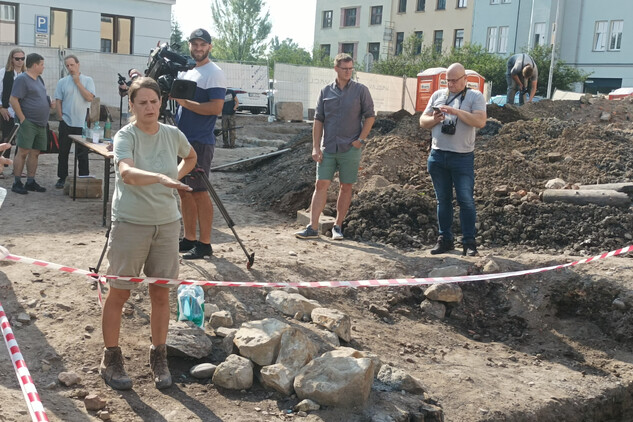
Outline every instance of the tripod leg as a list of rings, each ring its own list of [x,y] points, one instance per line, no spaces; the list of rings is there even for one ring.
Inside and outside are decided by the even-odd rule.
[[[196,175],[201,178],[205,185],[212,199],[216,204],[221,213],[228,225],[236,239],[246,256],[248,260],[247,269],[251,268],[254,262],[254,253],[249,254],[234,228],[234,223],[209,180],[204,172],[200,171],[201,172],[196,172]]]

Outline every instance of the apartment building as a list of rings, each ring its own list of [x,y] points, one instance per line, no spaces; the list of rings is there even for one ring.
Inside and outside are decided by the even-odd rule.
[[[424,46],[435,46],[439,51],[454,47],[459,47],[470,41],[471,27],[475,0],[383,0],[344,2],[332,0],[317,0],[315,32],[315,43],[320,46],[325,55],[333,57],[340,52],[346,52],[352,55],[356,60],[362,62],[369,54],[373,60],[377,60],[400,54],[407,38],[414,35],[422,40],[420,49]]]
[[[589,73],[590,77],[583,86],[576,87],[578,91],[595,93],[600,92],[607,93],[616,88],[633,86],[633,37],[631,31],[633,24],[633,3],[629,0],[610,0],[606,3],[593,0],[478,0],[474,12],[473,21],[472,42],[485,45],[488,51],[506,57],[512,54],[521,52],[538,45],[548,45],[555,44],[557,56],[567,64]]]
[[[393,55],[401,54],[406,39],[413,34],[421,40],[418,52],[424,47],[432,47],[439,52],[446,51],[453,47],[459,48],[470,41],[474,4],[474,0],[393,0],[392,5],[392,13],[394,25],[394,47],[392,51]]]
[[[0,0],[0,44],[11,45],[62,48],[108,53],[145,55],[155,47],[158,41],[169,41],[171,30],[171,7],[177,0],[111,0],[107,1],[85,0],[24,0],[17,2]]]
[[[387,57],[391,34],[391,1],[371,0],[361,0],[342,5],[340,0],[317,0],[315,21],[315,44],[319,46],[325,56],[333,57],[340,52],[349,53],[357,62],[366,63]]]

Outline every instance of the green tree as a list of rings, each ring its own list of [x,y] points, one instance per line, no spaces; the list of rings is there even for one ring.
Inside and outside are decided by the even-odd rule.
[[[214,0],[211,7],[214,24],[217,36],[214,41],[213,56],[221,60],[242,61],[253,61],[263,58],[266,47],[266,40],[272,29],[269,12],[262,13],[263,0]]]
[[[457,62],[462,63],[466,69],[474,70],[484,77],[486,81],[492,83],[492,95],[500,95],[505,94],[507,90],[506,74],[508,57],[504,57],[487,52],[484,46],[477,44],[467,44],[458,49],[453,48],[440,55],[436,53],[432,46],[422,47],[420,53],[416,54],[417,38],[413,35],[405,40],[403,47],[403,54],[376,62],[374,66],[374,72],[388,75],[414,77],[420,72],[426,69],[436,67],[447,67],[451,64]],[[567,65],[562,60],[557,60],[554,66],[553,87],[564,90],[569,90],[574,82],[584,82],[589,75],[579,70]],[[551,54],[551,47],[538,46],[527,52],[536,62],[539,72],[537,95],[546,96]]]
[[[276,35],[270,42],[270,47],[269,64],[273,67],[276,62],[289,64],[306,65],[311,65],[312,60],[309,52],[299,46],[292,39],[288,38],[280,42]]]
[[[183,34],[179,24],[175,19],[174,15],[172,13],[171,24],[171,34],[169,43],[172,48],[180,52],[181,54],[188,55],[189,53],[188,41],[186,41]]]
[[[312,60],[311,65],[315,67],[333,67],[333,59],[329,57],[329,56],[318,44],[314,44],[312,51]]]

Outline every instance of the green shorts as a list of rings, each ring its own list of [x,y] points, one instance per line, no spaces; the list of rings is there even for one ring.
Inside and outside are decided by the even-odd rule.
[[[321,163],[317,163],[317,180],[332,180],[335,173],[338,168],[339,174],[339,181],[342,183],[351,184],[356,183],[361,158],[362,148],[356,148],[352,145],[351,149],[343,153],[329,153],[323,152],[323,158]]]
[[[180,220],[162,225],[141,225],[118,221],[113,221],[109,241],[108,256],[109,265],[107,275],[114,275],[134,277],[139,277],[142,271],[148,277],[176,279],[179,273],[179,248]],[[119,289],[132,290],[142,283],[114,279],[109,281],[111,286]],[[173,287],[169,285],[158,285],[164,287]]]
[[[42,151],[46,151],[47,141],[47,127],[41,127],[31,122],[26,118],[20,126],[17,134],[16,143],[19,148],[26,149],[36,149]]]

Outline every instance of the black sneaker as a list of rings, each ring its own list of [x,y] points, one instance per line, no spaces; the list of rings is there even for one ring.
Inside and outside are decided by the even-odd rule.
[[[55,188],[58,189],[63,189],[65,184],[65,179],[63,178],[59,178],[55,185]]]
[[[196,246],[196,240],[190,240],[188,239],[184,238],[179,241],[179,252],[187,252],[189,251]]]
[[[24,187],[27,191],[40,192],[45,192],[46,188],[40,186],[37,182],[33,180],[34,181],[28,182],[24,185]]]
[[[19,194],[28,194],[28,192],[25,188],[21,181],[16,181],[18,182],[14,182],[11,191]]]
[[[478,254],[477,247],[475,243],[466,243],[464,244],[463,245],[463,251],[462,255],[465,256],[477,256]]]
[[[191,260],[194,259],[204,259],[204,258],[212,255],[212,248],[210,244],[205,244],[196,240],[196,245],[192,249],[182,256],[183,259]]]

